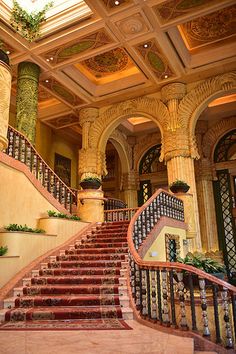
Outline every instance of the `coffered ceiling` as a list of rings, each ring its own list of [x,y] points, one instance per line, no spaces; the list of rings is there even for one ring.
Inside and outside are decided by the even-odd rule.
[[[0,38],[9,52],[13,73],[12,98],[12,108],[16,92],[17,64],[23,61],[31,61],[39,65],[41,69],[39,89],[39,119],[54,129],[66,129],[78,134],[79,130],[78,118],[80,109],[87,106],[100,107],[141,95],[155,93],[165,84],[177,81],[189,83],[231,70],[236,68],[236,44],[235,40],[236,28],[236,6],[234,0],[106,0],[62,0],[54,1],[55,5],[48,13],[48,20],[42,25],[41,36],[36,42],[30,43],[10,27],[11,0],[1,0],[0,5]],[[126,126],[136,126],[135,122],[129,121]],[[33,4],[41,1],[34,0]]]

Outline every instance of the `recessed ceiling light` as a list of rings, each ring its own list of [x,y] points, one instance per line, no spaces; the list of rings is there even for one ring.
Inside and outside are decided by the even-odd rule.
[[[164,74],[164,78],[167,79],[168,77],[167,73],[165,76]]]
[[[53,60],[53,57],[51,57],[50,60]]]
[[[51,61],[49,60],[51,59],[46,59],[47,62]]]
[[[144,48],[148,48],[148,44],[146,42],[143,46]]]
[[[113,3],[117,6],[121,3],[117,0]]]
[[[44,81],[47,83],[50,81],[47,79]]]
[[[6,54],[9,55],[10,53],[9,49],[7,52],[6,50]]]

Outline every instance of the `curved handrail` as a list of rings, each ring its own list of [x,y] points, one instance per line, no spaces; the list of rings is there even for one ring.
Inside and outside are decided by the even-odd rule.
[[[140,207],[135,214],[131,220],[129,224],[127,235],[128,245],[130,251],[136,263],[141,267],[145,269],[149,268],[152,269],[158,267],[163,269],[168,268],[188,271],[195,274],[200,276],[226,288],[236,294],[236,287],[232,285],[227,282],[217,278],[203,271],[192,266],[176,262],[172,262],[150,261],[143,261],[137,251],[133,242],[133,236],[134,224],[138,217],[150,202],[154,200],[156,196],[163,192],[172,196],[171,193],[161,189],[158,189],[147,202]]]
[[[48,165],[38,153],[34,147],[28,139],[20,132],[11,126],[9,124],[8,132],[8,136],[9,144],[5,152],[10,156],[11,156],[27,165],[32,173],[34,173],[37,179],[40,180],[43,186],[46,187],[49,192],[71,212],[72,204],[76,204],[77,202],[76,194],[62,181],[60,177],[56,175],[54,171]],[[25,145],[20,147],[20,142],[16,142],[16,138],[14,137],[18,137]],[[47,180],[48,176],[53,177],[53,184],[51,181]],[[37,164],[39,161],[39,170],[34,166],[35,162]],[[22,149],[20,152],[21,147]]]
[[[194,267],[180,263],[175,262],[145,261],[141,258],[138,252],[144,240],[163,217],[183,217],[174,211],[171,212],[167,204],[162,215],[158,214],[158,218],[152,216],[152,212],[157,214],[157,200],[159,203],[167,201],[168,204],[172,195],[164,190],[158,190],[135,214],[131,220],[128,229],[128,238],[131,294],[137,311],[139,311],[139,315],[146,320],[154,321],[166,327],[172,325],[183,330],[189,330],[191,325],[193,331],[197,331],[199,327],[199,314],[203,324],[202,335],[207,337],[212,341],[218,344],[223,343],[226,348],[234,348],[234,339],[236,332],[236,287],[214,276]],[[208,315],[209,311],[214,311],[213,321],[208,321]],[[143,224],[148,217],[150,219],[148,227],[143,227]],[[194,288],[194,281],[198,282],[199,289]],[[162,194],[166,196],[163,198],[158,197]],[[195,307],[199,307],[198,313]],[[187,273],[187,278],[183,273]]]
[[[104,205],[104,210],[110,210],[119,209],[123,209],[127,207],[126,203],[125,202],[121,200],[116,198],[108,197],[105,196],[107,200]]]

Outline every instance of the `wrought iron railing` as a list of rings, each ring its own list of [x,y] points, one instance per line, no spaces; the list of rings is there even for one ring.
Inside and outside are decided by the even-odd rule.
[[[33,146],[25,136],[15,129],[9,125],[8,132],[8,139],[9,143],[5,153],[14,158],[20,161],[26,165],[30,170],[33,174],[50,193],[70,212],[74,211],[73,210],[73,206],[77,205],[77,200],[76,195],[55,173],[47,164],[37,152]]]
[[[104,203],[104,210],[110,210],[119,209],[123,209],[127,207],[126,203],[119,199],[114,198],[106,197],[106,201]]]
[[[158,190],[136,213],[129,224],[128,237],[130,272],[130,281],[132,297],[135,308],[143,319],[165,326],[191,331],[200,334],[215,343],[220,344],[227,348],[234,348],[236,328],[236,288],[228,283],[191,266],[186,265],[179,263],[165,262],[143,261],[139,254],[139,249],[143,241],[148,235],[152,229],[162,216],[183,221],[183,204],[179,200],[163,190]]]
[[[104,221],[109,222],[120,221],[131,220],[131,219],[134,215],[138,209],[139,208],[123,208],[123,209],[105,210],[104,211]]]

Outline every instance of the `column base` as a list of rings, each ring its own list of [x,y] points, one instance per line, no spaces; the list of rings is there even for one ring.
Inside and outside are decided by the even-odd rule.
[[[103,222],[104,220],[104,193],[102,190],[87,189],[78,191],[78,204],[77,213],[81,220],[85,222]]]

